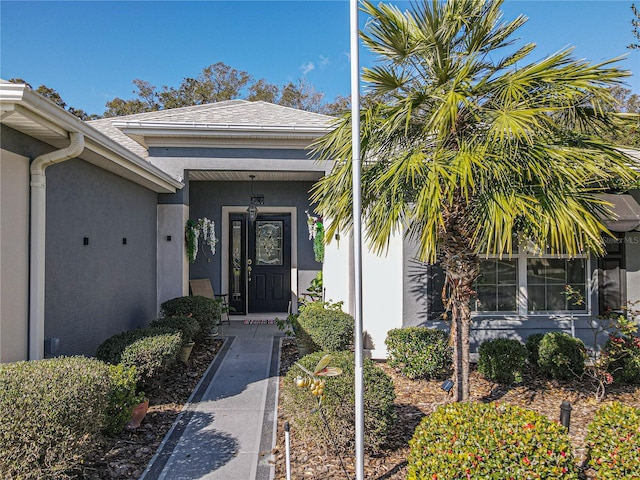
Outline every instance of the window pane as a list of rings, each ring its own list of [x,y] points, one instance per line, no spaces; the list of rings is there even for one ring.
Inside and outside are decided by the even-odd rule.
[[[584,283],[585,279],[585,259],[575,259],[573,260],[567,260],[567,283],[572,285],[575,283]]]
[[[545,271],[546,283],[559,284],[566,284],[566,273],[565,269],[566,267],[564,259],[546,259],[547,265]]]
[[[560,310],[567,310],[566,306],[567,302],[564,293],[564,285],[549,285],[546,289],[546,306],[545,310],[555,311]]]
[[[517,259],[502,260],[496,259],[490,259],[480,261],[480,275],[475,285],[476,297],[472,307],[474,311],[488,312],[501,311],[517,311]]]
[[[515,260],[501,260],[497,262],[497,275],[499,284],[514,285],[516,284],[517,273],[516,268],[516,264]]]
[[[580,304],[576,304],[574,300],[567,300],[567,310],[586,310],[586,306],[584,302]],[[586,284],[571,284],[572,288],[580,292],[585,300],[586,301]]]
[[[545,297],[545,285],[528,285],[528,307],[529,311],[535,311],[546,310]]]
[[[517,289],[515,285],[511,286],[502,286],[498,287],[497,294],[497,311],[517,311],[516,300],[516,295]]]
[[[527,261],[527,281],[528,285],[534,285],[545,284],[545,265],[546,259],[536,258],[528,258]]]

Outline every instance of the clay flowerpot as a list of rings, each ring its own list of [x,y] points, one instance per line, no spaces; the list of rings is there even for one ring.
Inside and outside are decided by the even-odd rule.
[[[192,341],[182,346],[178,357],[180,361],[184,362],[182,363],[187,363],[189,357],[191,353],[195,343]]]
[[[149,407],[149,401],[145,399],[145,401],[137,405],[134,409],[132,413],[132,418],[127,424],[125,428],[130,430],[135,429],[139,427],[147,412]]]

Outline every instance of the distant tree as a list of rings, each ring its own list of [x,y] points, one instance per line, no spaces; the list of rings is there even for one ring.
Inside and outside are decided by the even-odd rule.
[[[279,97],[279,93],[280,89],[277,85],[269,83],[265,79],[261,79],[249,86],[249,93],[246,100],[255,101],[263,101],[271,103],[276,103]]]
[[[56,90],[41,84],[37,89],[34,90],[31,84],[21,78],[12,78],[7,81],[12,83],[25,84],[28,88],[33,90],[39,94],[52,101],[57,105],[70,113],[83,120],[92,120],[100,118],[100,116],[96,114],[89,114],[83,110],[72,107],[67,107],[67,105]]]
[[[305,79],[300,79],[296,82],[289,82],[280,87],[263,79],[256,80],[247,72],[230,67],[222,62],[218,62],[207,67],[195,78],[188,77],[183,79],[179,87],[162,86],[160,90],[146,81],[138,79],[132,81],[137,88],[134,92],[135,98],[127,100],[117,97],[106,103],[105,117],[121,116],[158,110],[182,107],[242,98],[252,101],[263,101],[314,112],[329,114],[341,114],[349,103],[348,98],[339,96],[332,102],[327,104],[323,103],[324,94],[318,91]]]
[[[304,79],[299,79],[297,83],[289,82],[282,89],[280,98],[277,103],[280,105],[314,112],[318,112],[321,110],[324,94],[316,91],[314,87]]]
[[[632,32],[635,38],[640,42],[640,11],[636,8],[635,4],[632,4],[631,8],[635,18],[630,21],[633,27]],[[640,49],[640,43],[632,43],[626,48],[633,49]]]

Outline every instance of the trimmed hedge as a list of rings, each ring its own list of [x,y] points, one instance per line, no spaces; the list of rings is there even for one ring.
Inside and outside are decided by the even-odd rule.
[[[45,478],[65,478],[66,474],[80,463],[85,455],[91,451],[103,428],[115,427],[115,419],[105,419],[105,414],[115,414],[109,403],[117,398],[129,399],[127,382],[118,387],[113,387],[113,378],[119,375],[110,370],[109,366],[99,360],[81,357],[60,357],[46,360],[0,364],[0,471],[0,478],[40,479]],[[113,391],[122,388],[119,394]]]
[[[586,349],[584,343],[580,339],[572,337],[566,333],[556,332],[550,332],[545,334],[540,343],[538,351],[539,357],[538,364],[542,372],[555,379],[566,380],[582,376],[585,367],[584,363],[586,358]]]
[[[600,407],[596,413],[593,421],[588,425],[586,442],[589,454],[588,465],[596,471],[598,479],[627,479],[640,478],[640,409],[616,402]]]
[[[531,335],[526,339],[525,344],[528,354],[527,360],[530,366],[538,369],[539,351],[539,346],[541,341],[545,334],[543,333],[536,333]]]
[[[176,363],[178,354],[183,344],[182,330],[156,327],[131,330],[113,336],[109,338],[99,346],[96,352],[96,357],[105,362],[115,365],[136,366],[138,387],[142,388],[151,378],[172,365]]]
[[[516,339],[499,338],[484,342],[480,345],[479,349],[478,372],[486,378],[498,382],[505,384],[520,383],[523,381],[523,376],[527,358],[527,350],[525,346]]]
[[[579,479],[568,434],[565,428],[541,415],[525,409],[504,404],[454,403],[438,407],[435,412],[423,419],[416,429],[410,444],[410,451],[408,459],[408,480],[427,479],[431,480],[480,479],[498,478],[503,479]]]
[[[449,336],[446,331],[424,327],[407,327],[389,330],[385,342],[388,353],[387,359],[389,366],[398,369],[401,374],[409,379],[422,378],[444,378],[450,369],[452,360],[452,350],[449,344]]]
[[[111,379],[112,388],[109,395],[109,404],[106,413],[106,420],[103,432],[107,435],[114,435],[121,431],[122,429],[130,419],[134,407],[143,401],[144,397],[143,393],[137,394],[137,369],[133,366],[120,365],[109,365],[109,371]]]
[[[290,421],[297,434],[302,435],[305,440],[310,440],[333,453],[334,445],[342,451],[352,449],[355,433],[354,357],[350,351],[332,352],[332,361],[329,365],[343,369],[343,374],[333,377],[322,377],[327,382],[324,391],[323,410],[330,426],[332,435],[328,434],[320,413],[316,411],[317,399],[311,393],[310,388],[300,388],[295,385],[295,378],[299,375],[305,377],[304,371],[295,365],[290,368],[283,382],[282,399],[282,406],[285,417]],[[370,453],[378,452],[394,425],[396,419],[394,407],[395,394],[393,383],[389,376],[372,361],[366,358],[363,363],[364,389],[364,446],[366,451]],[[318,362],[327,352],[316,352],[302,358],[299,363],[312,372]]]
[[[640,384],[640,337],[633,335],[629,336],[619,335],[611,335],[607,341],[604,348],[610,359],[608,366],[608,372],[613,376],[614,382],[625,384]]]
[[[195,336],[194,341],[201,343],[205,341],[206,336],[215,331],[217,326],[221,320],[221,300],[216,300],[197,295],[191,296],[176,297],[161,304],[161,312],[163,317],[192,317],[197,320],[200,325],[200,332]]]
[[[176,317],[166,317],[157,319],[151,322],[150,327],[166,328],[171,329],[177,329],[182,331],[183,341],[185,344],[190,342],[199,335],[201,329],[200,325],[196,319],[192,317],[178,316]]]
[[[353,345],[354,333],[354,320],[352,316],[342,311],[340,303],[334,304],[323,302],[312,302],[300,307],[300,313],[296,319],[292,319],[292,324],[296,337],[311,351],[325,351],[330,352],[346,350],[350,350]]]

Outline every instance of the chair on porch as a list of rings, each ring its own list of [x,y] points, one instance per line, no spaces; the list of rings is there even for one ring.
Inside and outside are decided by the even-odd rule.
[[[227,323],[230,325],[229,311],[228,294],[214,294],[209,277],[204,279],[193,279],[189,281],[192,295],[197,295],[212,299],[220,299],[222,308],[221,321],[222,324],[223,319],[222,315],[227,315]]]

